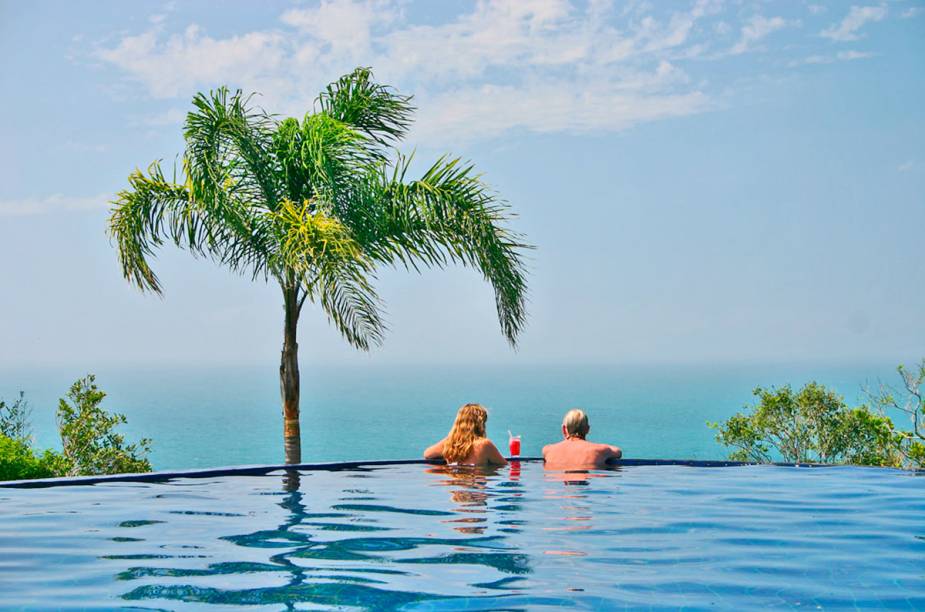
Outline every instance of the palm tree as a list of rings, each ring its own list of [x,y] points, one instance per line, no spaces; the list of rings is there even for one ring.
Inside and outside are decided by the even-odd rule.
[[[328,86],[301,122],[294,118],[278,119],[250,105],[251,97],[224,88],[195,96],[185,124],[186,151],[178,179],[176,167],[169,181],[156,161],[144,172],[136,169],[128,178],[129,187],[116,195],[109,221],[110,234],[116,243],[124,277],[141,290],[161,294],[162,288],[147,259],[167,240],[197,256],[208,258],[252,279],[275,280],[281,287],[285,317],[280,373],[286,463],[301,463],[297,326],[305,300],[318,303],[351,346],[364,350],[381,343],[386,328],[373,282],[377,265],[397,265],[416,270],[456,263],[476,268],[493,287],[501,330],[513,347],[525,321],[525,274],[522,237],[506,227],[509,209],[480,179],[471,166],[457,158],[441,157],[418,180],[406,180],[411,159],[393,151],[412,121],[411,98],[374,81],[368,68],[359,68]]]

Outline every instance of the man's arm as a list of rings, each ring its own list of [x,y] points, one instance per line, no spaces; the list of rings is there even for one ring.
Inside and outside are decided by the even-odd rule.
[[[622,458],[622,450],[620,447],[607,445],[610,452],[610,456],[608,458],[614,459],[618,459]]]
[[[446,438],[439,441],[426,449],[424,452],[423,457],[426,460],[437,460],[443,458],[443,448]]]

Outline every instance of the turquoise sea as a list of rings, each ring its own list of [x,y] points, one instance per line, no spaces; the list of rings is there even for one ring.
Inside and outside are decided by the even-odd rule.
[[[459,404],[478,401],[489,407],[489,435],[504,451],[508,428],[523,436],[523,455],[536,456],[544,444],[558,440],[562,414],[570,407],[583,407],[591,417],[591,439],[622,445],[626,457],[719,459],[726,456],[705,422],[725,419],[752,401],[751,390],[758,385],[801,385],[813,379],[837,389],[851,404],[863,402],[862,386],[879,380],[898,382],[894,364],[854,365],[745,365],[548,366],[303,366],[302,383],[303,461],[418,458],[423,448],[446,433]],[[153,439],[152,461],[156,470],[282,462],[281,423],[276,366],[258,367],[124,367],[95,369],[98,385],[109,394],[103,407],[129,417],[124,431],[130,440],[143,436]],[[57,447],[54,414],[58,399],[84,371],[74,368],[0,369],[0,398],[10,401],[22,389],[33,408],[33,434],[38,447]]]

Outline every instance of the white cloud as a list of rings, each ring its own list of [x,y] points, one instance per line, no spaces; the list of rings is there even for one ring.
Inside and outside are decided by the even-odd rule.
[[[413,75],[446,81],[462,78],[476,78],[493,68],[550,67],[563,66],[586,60],[597,40],[608,36],[592,24],[578,18],[569,3],[563,0],[544,0],[537,2],[482,2],[470,13],[462,15],[454,21],[434,26],[410,26],[389,33],[382,40],[383,49],[378,66],[396,77]]]
[[[205,83],[217,83],[230,78],[259,85],[267,84],[265,75],[275,73],[281,66],[285,57],[284,38],[279,32],[253,32],[224,39],[214,39],[202,33],[197,25],[189,25],[182,34],[173,35],[162,41],[157,27],[139,35],[124,37],[115,48],[99,50],[98,57],[123,70],[133,79],[145,85],[155,98],[171,98],[188,92]]]
[[[645,75],[635,82],[625,81],[618,83],[578,84],[568,79],[532,82],[522,86],[492,85],[448,91],[428,99],[422,107],[414,135],[424,140],[439,139],[449,142],[499,136],[509,130],[527,130],[539,133],[561,132],[586,133],[597,131],[619,131],[640,123],[704,112],[712,107],[709,97],[697,90],[672,94],[664,93],[661,86],[654,83],[661,77]],[[478,125],[478,133],[471,130],[472,125]]]
[[[0,216],[24,216],[54,212],[76,211],[100,209],[107,209],[114,194],[109,193],[90,197],[77,197],[58,194],[40,197],[0,200]]]
[[[316,8],[292,9],[284,13],[281,18],[282,22],[297,29],[318,43],[330,53],[347,55],[358,59],[371,48],[373,29],[379,29],[397,19],[399,14],[395,6],[387,0],[368,0],[364,2],[324,0]]]
[[[731,48],[730,53],[734,55],[741,54],[747,51],[756,43],[776,31],[784,28],[788,26],[788,22],[781,17],[775,17],[769,18],[759,15],[755,15],[741,29],[741,33],[739,41]]]
[[[822,31],[820,35],[833,40],[842,42],[859,40],[860,36],[859,32],[864,25],[870,22],[878,22],[885,18],[887,14],[887,8],[884,6],[852,6],[849,11],[848,15],[840,22]]]
[[[811,55],[801,60],[793,61],[788,65],[793,66],[819,64],[831,64],[840,61],[847,61],[870,58],[875,54],[868,52],[861,52],[852,50],[848,50],[829,55]]]
[[[848,51],[842,51],[836,54],[836,58],[841,61],[861,59],[865,59],[873,56],[875,54],[868,52],[862,52],[850,50]]]
[[[915,164],[914,160],[908,160],[897,167],[898,172],[907,172],[913,169]]]
[[[463,139],[495,137],[505,130],[551,131],[620,130],[639,123],[699,113],[711,107],[711,91],[686,73],[685,62],[693,58],[707,60],[747,52],[772,33],[795,23],[776,17],[756,16],[739,25],[742,35],[731,51],[720,52],[712,32],[731,30],[733,15],[722,15],[722,0],[692,0],[684,10],[662,11],[664,5],[641,2],[618,5],[607,0],[576,4],[569,0],[481,0],[448,20],[428,24],[408,23],[401,0],[323,0],[320,4],[283,11],[276,27],[216,38],[194,24],[172,34],[160,20],[144,32],[128,35],[98,50],[97,57],[120,71],[154,98],[187,101],[195,91],[225,84],[261,93],[260,104],[276,112],[302,115],[328,80],[359,65],[373,66],[378,79],[414,94],[420,113],[414,136],[424,139],[452,134]],[[174,107],[146,121],[154,126],[181,123],[183,112]]]
[[[805,58],[801,60],[797,60],[790,62],[789,66],[797,66],[805,64],[809,65],[814,64],[826,64],[831,63],[835,60],[830,56],[817,55],[813,55]]]
[[[161,7],[163,12],[159,13],[153,14],[148,19],[149,23],[157,26],[165,22],[168,18],[170,14],[176,10],[176,2],[172,0],[172,1],[164,3]]]
[[[823,5],[816,4],[812,4],[807,7],[811,15],[815,15],[823,13],[828,9]]]
[[[904,19],[914,18],[923,12],[925,8],[921,7],[911,7],[906,9],[901,13],[901,17]]]

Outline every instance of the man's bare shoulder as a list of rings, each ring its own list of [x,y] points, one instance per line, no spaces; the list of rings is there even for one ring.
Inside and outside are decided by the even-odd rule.
[[[621,457],[622,455],[622,451],[619,447],[612,445],[600,443],[594,443],[594,451],[601,455]]]
[[[547,444],[542,448],[543,455],[546,455],[548,451],[553,451],[560,448],[564,445],[564,441],[559,441],[561,442]]]

